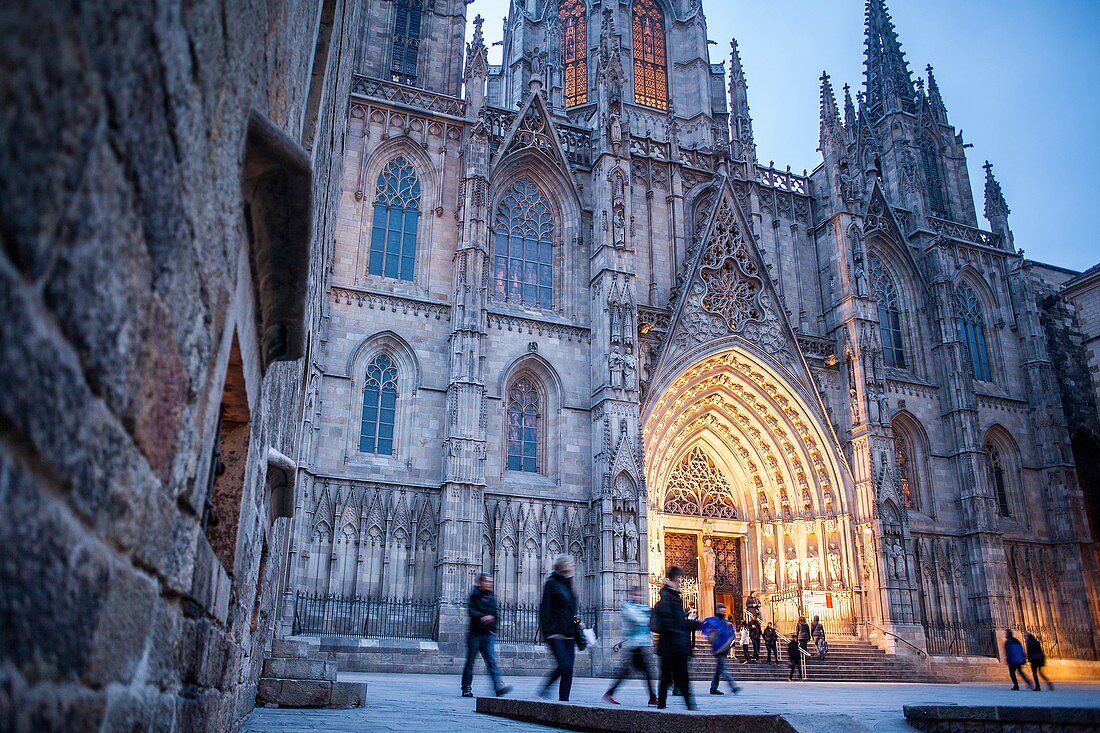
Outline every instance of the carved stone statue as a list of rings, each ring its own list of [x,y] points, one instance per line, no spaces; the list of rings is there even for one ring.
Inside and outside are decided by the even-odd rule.
[[[775,586],[776,582],[776,567],[777,561],[772,549],[768,547],[763,562],[763,569],[766,582],[771,586]]]
[[[624,544],[623,540],[625,532],[624,524],[620,518],[616,518],[613,523],[613,557],[616,562],[620,562],[624,561]]]
[[[639,532],[637,524],[633,515],[629,515],[625,528],[626,550],[626,560],[629,562],[637,562],[639,559]]]
[[[786,577],[788,585],[798,585],[800,572],[799,562],[792,547],[788,551],[788,557],[785,562],[786,572]]]
[[[901,579],[906,577],[905,556],[904,550],[899,540],[895,538],[892,542],[888,543],[887,547],[887,551],[890,561],[891,574],[893,578]]]
[[[611,352],[608,356],[609,369],[610,373],[610,386],[613,388],[622,388],[623,384],[623,372],[624,366],[622,354],[615,352]]]
[[[701,576],[702,580],[713,584],[716,564],[716,558],[711,539],[706,536],[703,540],[702,560],[703,566]]]
[[[820,559],[816,551],[812,551],[807,559],[808,579],[811,583],[820,579]]]
[[[829,571],[834,581],[841,581],[841,572],[840,557],[836,544],[831,544],[828,550],[827,559]]]
[[[617,152],[622,140],[622,121],[620,115],[613,111],[609,117],[609,135],[613,148]]]
[[[623,386],[630,391],[636,387],[637,371],[637,362],[635,357],[630,354],[622,354]]]

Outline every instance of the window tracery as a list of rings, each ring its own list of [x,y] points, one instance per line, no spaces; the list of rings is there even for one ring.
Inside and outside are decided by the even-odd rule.
[[[663,110],[668,109],[668,98],[664,19],[662,12],[654,0],[635,0],[633,7],[634,97],[636,103]]]
[[[559,10],[559,19],[561,27],[562,47],[562,62],[564,70],[564,91],[566,107],[570,107],[587,103],[587,51],[586,14],[584,0],[565,0]]]
[[[900,303],[896,285],[878,258],[871,255],[869,259],[871,285],[877,299],[884,358],[887,366],[902,369],[906,368],[905,348],[902,336]]]
[[[395,4],[395,14],[391,63],[391,73],[392,81],[403,84],[416,84],[419,48],[424,8],[430,9],[431,2],[423,0],[398,0]]]
[[[929,207],[934,215],[942,215],[946,213],[946,205],[936,143],[930,136],[926,135],[921,140],[921,159]]]
[[[724,475],[720,472],[708,454],[699,447],[694,447],[674,470],[667,482],[663,511],[667,513],[735,519],[739,516],[733,500],[732,490]]]
[[[984,309],[980,298],[974,288],[965,283],[960,283],[956,288],[955,298],[956,320],[959,336],[968,351],[971,360],[974,380],[992,382],[992,374],[988,348],[984,325]]]
[[[1003,517],[1011,517],[1006,478],[1006,467],[999,448],[992,442],[987,442],[985,446],[986,462],[988,476],[996,497],[999,514]]]
[[[541,437],[541,395],[532,379],[525,375],[515,379],[509,388],[507,398],[507,470],[534,473],[540,472],[539,460],[540,456],[539,444]]]
[[[895,453],[897,468],[898,485],[903,505],[907,509],[920,510],[919,499],[916,483],[915,467],[913,463],[913,455],[912,444],[905,432],[894,426],[893,431],[895,442]]]
[[[401,280],[413,281],[416,253],[416,242],[420,213],[421,186],[413,166],[402,156],[398,156],[389,162],[380,173],[377,182],[372,228],[369,268],[370,274]]]
[[[394,434],[398,388],[398,370],[392,358],[386,354],[379,354],[368,364],[363,392],[363,403],[359,447],[360,452],[382,455],[392,455],[393,451]]]
[[[550,207],[532,181],[525,176],[513,184],[502,198],[497,210],[494,253],[494,297],[499,300],[548,309],[553,307],[553,220]]]

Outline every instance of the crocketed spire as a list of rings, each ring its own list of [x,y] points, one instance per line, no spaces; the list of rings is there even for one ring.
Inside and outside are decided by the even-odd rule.
[[[867,0],[865,15],[866,20],[865,35],[865,67],[866,101],[868,109],[875,117],[897,109],[911,110],[915,93],[912,77],[891,18],[883,0]]]
[[[832,84],[829,76],[824,70],[820,78],[821,83],[820,96],[820,145],[823,153],[831,141],[842,139],[843,135],[843,130]]]
[[[732,154],[735,159],[751,162],[755,161],[755,148],[753,136],[752,123],[747,96],[747,84],[739,53],[736,39],[731,39],[729,94],[731,137],[733,144]]]
[[[947,112],[937,83],[933,73],[933,67],[929,64],[926,68],[928,79],[928,84],[927,86],[929,103],[937,122],[947,124]]]
[[[984,212],[993,232],[1001,237],[1001,246],[1010,251],[1014,249],[1013,236],[1008,224],[1008,215],[1010,211],[1002,192],[1001,186],[994,176],[991,163],[987,160],[983,167],[985,171],[985,205]]]

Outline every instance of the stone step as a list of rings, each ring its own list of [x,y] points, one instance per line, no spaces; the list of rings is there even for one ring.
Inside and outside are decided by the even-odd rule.
[[[330,661],[297,658],[268,658],[264,660],[261,677],[274,678],[308,680],[315,680],[335,682],[337,677],[337,663]]]
[[[277,658],[296,659],[305,659],[310,657],[312,647],[309,643],[302,641],[287,639],[278,639],[272,642],[271,657]]]
[[[310,680],[261,677],[257,689],[257,703],[269,707],[312,708],[345,708],[360,707],[365,704],[367,688],[366,683],[322,680]]]

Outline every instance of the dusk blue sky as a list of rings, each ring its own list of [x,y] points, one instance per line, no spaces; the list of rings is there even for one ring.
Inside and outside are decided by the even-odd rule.
[[[1088,222],[1100,203],[1097,176],[1100,166],[1100,124],[1100,0],[891,0],[888,4],[911,70],[921,74],[931,62],[953,125],[973,147],[966,152],[982,228],[989,224],[981,217],[985,159],[991,160],[1011,210],[1010,221],[1018,248],[1024,248],[1027,257],[1078,270],[1100,262],[1100,232]],[[863,85],[863,0],[703,0],[714,63],[728,59],[730,37],[737,37],[747,80],[759,160],[799,171],[817,166],[819,76],[827,69],[839,96],[842,84]],[[474,0],[468,15],[483,14],[487,44],[500,39],[508,0]],[[500,63],[500,46],[490,48],[490,63]]]

